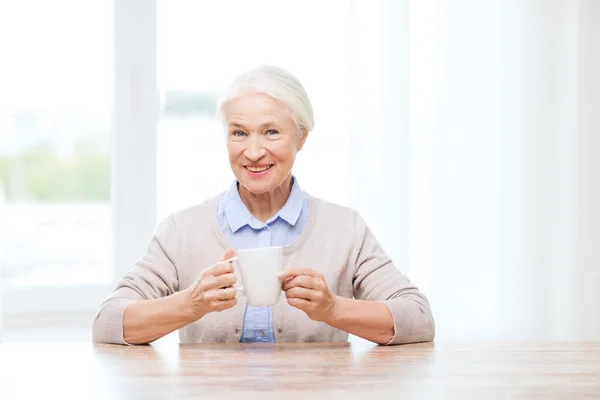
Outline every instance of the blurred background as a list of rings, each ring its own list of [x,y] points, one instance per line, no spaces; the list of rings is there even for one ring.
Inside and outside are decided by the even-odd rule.
[[[183,0],[8,0],[0,2],[0,332],[6,341],[59,341],[90,340],[90,326],[99,303],[144,251],[158,222],[172,212],[199,202],[228,188],[233,178],[227,162],[224,140],[215,117],[217,95],[236,75],[259,64],[276,64],[292,72],[303,82],[315,109],[316,125],[293,170],[303,188],[311,194],[359,210],[397,266],[429,297],[437,322],[437,340],[600,340],[600,2],[595,0],[254,0],[189,1]]]

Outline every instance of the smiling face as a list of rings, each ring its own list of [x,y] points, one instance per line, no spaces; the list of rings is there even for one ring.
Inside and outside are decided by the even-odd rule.
[[[239,183],[252,193],[257,195],[271,192],[283,185],[290,176],[297,152],[301,150],[306,140],[306,134],[301,138],[295,123],[286,111],[285,107],[267,95],[258,93],[245,93],[229,102],[224,109],[224,114],[227,132],[227,147],[231,168]]]

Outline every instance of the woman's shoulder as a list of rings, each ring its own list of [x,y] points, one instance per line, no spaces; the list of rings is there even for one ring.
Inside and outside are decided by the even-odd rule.
[[[183,227],[190,226],[197,227],[201,225],[209,226],[211,224],[198,224],[199,221],[211,221],[211,218],[215,218],[220,199],[223,193],[218,194],[220,195],[210,197],[202,202],[174,212],[170,215],[176,226]]]
[[[362,218],[356,210],[348,206],[338,204],[319,198],[313,196],[307,195],[309,199],[309,213],[310,211],[310,206],[314,207],[316,212],[316,223],[321,226],[342,227],[347,227],[351,226],[362,225],[364,222]]]

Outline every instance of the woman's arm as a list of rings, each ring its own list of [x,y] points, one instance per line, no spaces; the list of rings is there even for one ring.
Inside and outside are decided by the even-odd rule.
[[[362,300],[376,301],[387,307],[392,316],[394,328],[394,337],[386,344],[398,344],[433,341],[435,334],[435,325],[429,302],[423,293],[404,275],[398,270],[384,251],[361,216],[355,213],[356,245],[358,249],[353,280],[354,298]]]
[[[162,298],[137,302],[130,305],[125,309],[123,317],[123,331],[124,341],[130,344],[147,344],[164,336],[201,318],[209,312],[220,311],[233,307],[237,302],[235,289],[231,287],[236,281],[231,264],[225,261],[233,256],[233,250],[228,249],[218,263],[203,271],[200,277],[188,288],[181,292]]]
[[[322,274],[313,269],[305,268],[287,268],[278,275],[284,281],[283,286],[289,304],[302,310],[313,320],[324,322],[331,326],[379,344],[388,344],[394,336],[394,323],[392,315],[388,307],[380,302],[349,299],[337,296],[330,291]]]
[[[396,269],[360,216],[356,213],[355,223],[356,235],[355,272],[352,280],[355,300],[337,296],[330,291],[322,274],[310,268],[288,268],[279,273],[289,304],[304,311],[311,319],[323,322],[342,330],[380,344],[397,344],[432,341],[435,333],[435,327],[428,300],[409,280]]]
[[[184,291],[162,298],[135,302],[126,307],[123,314],[123,340],[129,344],[147,344],[197,320],[199,317],[195,316],[186,300]]]
[[[325,322],[329,325],[365,339],[380,344],[387,344],[394,338],[394,323],[392,315],[388,307],[384,304],[380,302],[349,299],[337,296],[336,304],[332,313]]]
[[[205,270],[189,288],[179,292],[179,283],[174,258],[178,251],[179,239],[171,216],[160,224],[145,254],[125,276],[119,281],[115,290],[102,304],[93,323],[93,341],[97,343],[132,344],[146,344],[201,318],[206,314],[213,311],[220,311],[236,305],[235,290],[231,288],[220,290],[236,283],[232,265],[221,261],[233,256],[233,251],[229,248],[220,262]]]
[[[168,298],[179,290],[178,274],[173,261],[174,255],[178,249],[178,240],[173,218],[169,217],[162,222],[157,228],[145,254],[135,264],[133,268],[120,279],[114,290],[102,303],[97,314],[92,327],[93,341],[103,343],[128,344],[124,337],[130,334],[124,335],[124,326],[129,326],[128,321],[138,308],[145,307],[145,303],[150,303],[156,299]],[[166,300],[167,305],[172,304],[173,300]],[[134,307],[126,313],[124,311],[130,307]]]

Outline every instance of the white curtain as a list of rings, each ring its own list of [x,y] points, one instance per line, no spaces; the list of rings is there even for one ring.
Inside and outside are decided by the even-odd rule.
[[[354,160],[363,171],[356,174],[355,206],[363,213],[400,269],[423,289],[432,301],[439,339],[600,339],[600,2],[593,0],[436,0],[364,2],[356,0],[357,30],[380,38],[381,47],[357,44]],[[407,102],[397,91],[407,82]],[[378,15],[383,24],[375,29],[375,18],[367,10]],[[369,71],[382,73],[373,77]]]

